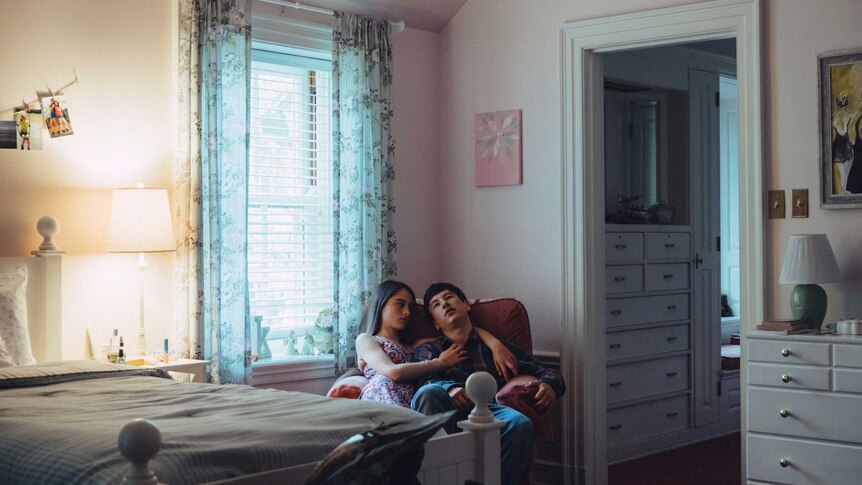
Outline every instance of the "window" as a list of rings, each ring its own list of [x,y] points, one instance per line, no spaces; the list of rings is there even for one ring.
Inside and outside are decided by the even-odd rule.
[[[333,254],[331,152],[331,63],[327,53],[276,46],[255,42],[252,49],[250,104],[250,136],[248,234],[248,273],[251,315],[270,331],[264,335],[257,335],[257,326],[253,324],[254,348],[260,350],[263,358],[269,357],[258,339],[264,337],[274,359],[304,351],[306,332],[311,331],[318,315],[333,303]]]

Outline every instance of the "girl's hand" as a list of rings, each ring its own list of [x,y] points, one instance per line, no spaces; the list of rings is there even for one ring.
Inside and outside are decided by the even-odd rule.
[[[518,363],[514,356],[505,345],[499,342],[495,345],[489,346],[492,351],[495,367],[499,375],[503,377],[507,382],[512,378],[518,376]]]
[[[440,353],[439,359],[445,364],[447,368],[454,366],[467,359],[468,355],[468,351],[464,350],[462,345],[456,344],[452,344],[449,348]]]

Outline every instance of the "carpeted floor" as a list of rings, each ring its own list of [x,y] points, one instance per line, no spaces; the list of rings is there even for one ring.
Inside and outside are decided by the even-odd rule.
[[[719,438],[648,456],[608,466],[609,485],[739,485],[741,481],[741,445],[739,432]]]

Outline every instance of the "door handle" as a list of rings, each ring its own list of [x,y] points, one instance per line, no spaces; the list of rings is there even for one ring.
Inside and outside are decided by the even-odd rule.
[[[695,261],[695,265],[696,269],[700,267],[699,266],[702,262],[703,264],[703,260],[699,255],[699,253],[696,253]]]

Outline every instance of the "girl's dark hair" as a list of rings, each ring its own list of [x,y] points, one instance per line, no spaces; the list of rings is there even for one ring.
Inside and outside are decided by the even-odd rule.
[[[379,332],[382,324],[382,310],[386,303],[397,293],[402,290],[406,290],[411,296],[411,304],[415,303],[415,295],[412,289],[406,284],[398,281],[390,280],[386,280],[377,285],[373,291],[371,297],[365,305],[359,326],[360,330],[370,335],[374,335]]]

